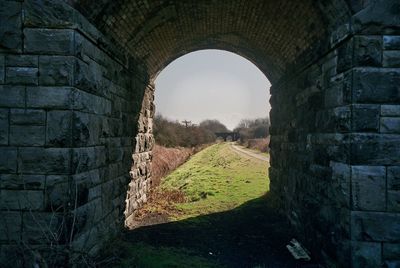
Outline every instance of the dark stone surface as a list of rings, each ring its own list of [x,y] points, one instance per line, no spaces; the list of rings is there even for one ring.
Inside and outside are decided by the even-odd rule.
[[[382,38],[379,36],[375,37],[365,36],[356,36],[354,39],[354,66],[378,66],[378,67],[382,65]],[[352,53],[347,53],[350,54]]]
[[[400,141],[400,135],[385,135],[385,136],[377,134],[355,134],[352,136],[351,153],[351,164],[358,165],[396,165],[400,164],[400,147],[397,145]],[[372,154],[375,157],[371,157]]]
[[[74,30],[44,29],[33,29],[25,28],[24,31],[24,51],[27,53],[41,54],[64,55],[73,55],[74,49]]]
[[[70,147],[72,144],[72,117],[73,111],[60,111],[54,110],[47,113],[46,136],[46,145],[54,147]]]
[[[380,243],[365,242],[361,242],[354,241],[352,244],[352,268],[374,268],[382,266],[381,251],[382,251]]]
[[[380,109],[379,105],[353,105],[353,112],[352,110],[353,116],[353,131],[358,132],[377,132],[379,129],[379,121]]]
[[[39,81],[40,85],[45,86],[71,86],[73,81],[73,76],[74,60],[72,57],[52,56],[41,56],[39,64],[40,66],[40,74]]]
[[[33,175],[11,174],[1,174],[0,177],[0,187],[4,189],[11,189],[18,190],[16,189],[35,190],[44,190],[46,181],[46,179],[44,175]]]
[[[4,50],[5,51],[20,52],[22,49],[21,14],[22,14],[21,9],[21,3],[14,1],[2,1],[2,3],[0,6],[0,16],[1,20],[0,29],[0,51]]]
[[[73,141],[75,146],[79,147],[88,146],[99,145],[100,141],[101,133],[101,128],[102,118],[97,115],[79,112],[74,112],[73,117]]]
[[[7,109],[0,109],[0,145],[8,145],[9,135],[9,110]]]
[[[0,84],[3,84],[5,80],[5,60],[4,56],[0,56]]]
[[[352,229],[352,239],[359,241],[393,242],[400,243],[400,215],[397,213],[373,212],[362,212],[354,211],[351,213]]]
[[[32,108],[37,108],[58,109],[69,109],[73,107],[73,88],[65,87],[27,87],[26,91],[27,99],[26,103],[27,107]]]
[[[23,6],[24,14],[24,18],[23,23],[25,27],[32,27],[55,28],[66,28],[74,26],[74,20],[75,10],[65,3],[61,1],[47,0],[42,1],[24,1]]]
[[[397,68],[400,67],[400,50],[398,51],[384,51],[383,54],[383,67]]]
[[[17,149],[12,147],[6,147],[4,148],[0,148],[2,149],[2,153],[0,155],[0,172],[5,173],[15,173],[17,170]]]
[[[382,117],[381,120],[381,132],[384,133],[395,133],[400,134],[400,117]]]
[[[24,107],[25,105],[25,87],[21,86],[4,86],[0,85],[0,97],[1,95],[0,102],[0,107]]]
[[[25,148],[19,148],[20,162],[17,169],[25,174],[69,174],[70,149],[55,148],[41,148],[25,147]]]
[[[30,109],[11,109],[10,112],[10,124],[15,125],[45,125],[46,113],[44,110]]]
[[[10,127],[10,145],[17,146],[43,146],[45,143],[45,127],[43,126],[17,125],[19,126],[13,125],[11,126]]]
[[[356,69],[353,73],[354,80],[353,97],[354,101],[360,103],[400,103],[400,71],[391,69],[387,70],[373,69]]]
[[[38,68],[24,67],[7,67],[6,70],[6,82],[7,84],[16,85],[37,85],[38,83],[38,75],[39,71]]]
[[[39,67],[38,60],[39,57],[34,55],[7,55],[6,58],[6,66],[9,67],[26,67],[37,68]]]
[[[385,35],[387,36],[383,36],[383,45],[384,49],[391,50],[400,50],[400,36],[395,36]]]
[[[384,211],[386,207],[386,167],[357,166],[353,166],[351,170],[352,170],[352,202],[354,210],[361,210],[380,211]]]

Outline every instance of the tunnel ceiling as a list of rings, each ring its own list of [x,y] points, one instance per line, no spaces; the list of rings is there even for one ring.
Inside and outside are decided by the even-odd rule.
[[[145,64],[152,78],[166,65],[178,57],[192,51],[209,48],[222,49],[234,52],[247,58],[258,66],[268,77],[272,82],[279,78],[288,65],[294,63],[301,55],[321,49],[325,45],[320,41],[325,39],[329,30],[346,22],[351,12],[344,0],[327,0],[323,1],[305,0],[233,0],[229,1],[215,0],[156,0],[149,1],[121,0],[68,0],[70,4],[80,11],[106,35],[123,47],[129,50],[131,54]]]

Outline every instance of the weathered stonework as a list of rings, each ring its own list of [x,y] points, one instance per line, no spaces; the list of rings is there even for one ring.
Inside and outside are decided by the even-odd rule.
[[[329,265],[343,267],[376,267],[385,264],[389,267],[400,266],[400,146],[400,71],[399,67],[400,35],[399,5],[396,0],[358,1],[330,0],[323,1],[255,0],[210,1],[72,0],[9,0],[0,2],[0,228],[0,263],[21,265],[24,260],[17,254],[27,253],[25,263],[36,261],[34,255],[61,262],[78,263],[82,253],[91,255],[97,252],[103,240],[117,233],[138,206],[146,201],[146,192],[151,182],[150,169],[153,143],[152,126],[154,89],[151,82],[167,63],[186,53],[204,48],[225,49],[246,57],[257,65],[273,83],[271,101],[271,196],[297,229],[300,239]],[[25,245],[34,250],[26,251]]]

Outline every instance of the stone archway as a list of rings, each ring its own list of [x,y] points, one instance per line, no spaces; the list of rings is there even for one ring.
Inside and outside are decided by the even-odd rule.
[[[272,81],[271,142],[271,192],[281,209],[298,229],[299,236],[329,261],[346,266],[351,262],[355,268],[367,264],[377,266],[384,262],[398,263],[400,235],[399,194],[398,187],[400,156],[398,145],[400,139],[399,118],[399,43],[400,37],[399,5],[395,0],[367,1],[328,0],[323,2],[307,1],[196,1],[70,0],[65,2],[52,0],[1,1],[0,10],[3,25],[0,29],[0,101],[1,111],[0,202],[2,218],[0,238],[2,253],[12,252],[24,242],[34,247],[43,244],[67,245],[90,254],[97,251],[101,240],[116,233],[123,224],[125,205],[126,185],[130,184],[128,214],[144,200],[150,177],[151,149],[153,141],[151,131],[153,78],[167,64],[183,54],[203,48],[218,48],[234,52],[245,57],[257,65]],[[134,168],[128,177],[134,150]]]

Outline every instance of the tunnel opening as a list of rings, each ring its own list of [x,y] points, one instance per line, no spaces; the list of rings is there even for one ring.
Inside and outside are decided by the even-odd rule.
[[[0,133],[1,162],[0,201],[2,218],[0,235],[1,261],[14,254],[16,245],[37,245],[47,247],[56,244],[93,256],[99,249],[99,242],[120,232],[124,222],[125,201],[128,184],[136,182],[138,198],[148,187],[134,177],[145,176],[151,161],[152,136],[143,130],[140,117],[153,111],[149,99],[157,73],[179,56],[200,49],[214,48],[232,51],[253,61],[273,82],[271,90],[271,143],[270,192],[279,208],[296,227],[298,236],[329,263],[358,266],[367,263],[374,267],[398,264],[399,232],[398,186],[399,158],[398,141],[399,67],[398,63],[399,37],[398,4],[396,0],[358,1],[337,0],[317,1],[242,1],[165,1],[25,0],[0,2],[0,13],[4,27],[0,27],[0,122],[2,127]],[[38,219],[56,236],[41,232]],[[129,177],[133,152],[134,163],[142,162]]]
[[[153,179],[159,187],[160,178],[158,174],[159,170],[171,166],[175,168],[179,165],[173,162],[165,165],[166,157],[171,157],[170,161],[180,161],[184,163],[180,157],[179,150],[185,155],[190,151],[189,155],[203,148],[208,144],[213,144],[220,135],[224,142],[244,142],[252,138],[260,138],[255,134],[256,128],[261,129],[261,136],[267,141],[269,124],[264,124],[270,120],[254,119],[267,117],[270,109],[268,104],[270,83],[262,72],[251,62],[233,53],[220,50],[200,50],[181,57],[168,65],[159,75],[155,82],[155,90],[150,97],[151,107],[156,110],[159,115],[155,117],[155,111],[146,114],[152,116],[140,119],[144,126],[143,130],[150,135],[154,135],[154,140],[158,147],[151,153],[152,167],[146,178],[147,184],[152,185]],[[143,193],[143,199],[137,200],[137,189],[131,185],[132,189],[128,191],[127,208],[125,212],[126,224],[132,228],[133,218],[139,213],[143,218],[143,211],[148,210],[149,203],[144,210],[139,208],[148,198],[148,193]],[[181,190],[184,186],[174,188],[172,194],[176,195],[178,191],[184,196]],[[269,184],[267,181],[263,187],[265,195]],[[236,207],[242,203],[232,202],[236,205],[228,205],[224,207]],[[267,165],[265,165],[264,170],[266,182],[268,178],[266,173]],[[133,171],[141,164],[133,163]],[[175,158],[169,155],[175,150],[176,154]],[[204,189],[200,194],[211,190]],[[252,122],[254,126],[250,127],[248,122]],[[243,138],[239,141],[240,131]],[[134,204],[134,210],[128,207]],[[143,104],[148,106],[148,99]],[[165,175],[174,171],[170,169]],[[214,208],[209,211],[218,211]],[[185,199],[190,200],[190,195]],[[166,215],[160,215],[163,219]],[[246,183],[250,183],[248,178]]]

